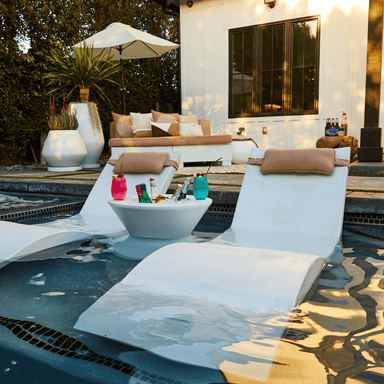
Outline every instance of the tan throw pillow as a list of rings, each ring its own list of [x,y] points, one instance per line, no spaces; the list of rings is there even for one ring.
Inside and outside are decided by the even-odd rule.
[[[203,136],[202,126],[196,124],[192,124],[188,123],[189,124],[184,124],[180,123],[180,136]]]
[[[162,115],[163,115],[165,114],[157,111],[153,111],[153,110],[151,111],[152,115],[152,121],[154,122],[158,122],[158,118]],[[176,122],[178,122],[179,113],[172,113],[170,114],[166,114],[164,115],[172,116],[173,116]]]
[[[162,114],[164,115],[160,115],[157,120],[157,123],[175,123],[176,121],[175,117],[171,115],[167,114]]]
[[[185,124],[190,123],[199,125],[197,124],[199,124],[197,115],[190,115],[182,116],[184,115],[179,115],[179,122]]]
[[[150,137],[152,136],[152,132],[151,129],[144,128],[140,128],[136,129],[133,128],[133,137],[136,138]]]
[[[265,152],[260,171],[264,174],[267,173],[306,173],[329,174],[333,173],[335,161],[335,150],[331,148],[318,149],[312,148],[310,149],[270,149]]]
[[[118,160],[111,160],[107,163],[115,164],[113,171],[115,173],[120,173],[121,171],[124,173],[159,173],[163,168],[169,157],[169,152],[138,152],[136,153],[124,153],[120,156]]]
[[[133,137],[132,124],[132,120],[130,116],[123,116],[118,119],[118,120],[116,124],[116,129],[119,134],[124,138],[129,138]]]
[[[115,123],[117,123],[120,118],[123,117],[129,117],[129,115],[125,115],[119,114],[112,112],[112,116],[114,124]]]

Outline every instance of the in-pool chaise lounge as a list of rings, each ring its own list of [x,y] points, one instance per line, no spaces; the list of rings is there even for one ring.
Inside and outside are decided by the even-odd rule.
[[[220,369],[229,381],[239,383],[251,380],[267,381],[272,370],[289,368],[288,357],[275,361],[275,354],[284,332],[292,309],[303,300],[326,262],[338,262],[336,252],[340,246],[348,168],[349,147],[335,150],[294,150],[283,153],[254,148],[251,158],[262,159],[262,165],[248,165],[231,227],[218,238],[208,243],[196,244],[181,243],[169,245],[151,254],[134,268],[127,276],[104,295],[78,318],[75,328],[148,350],[163,357],[193,365]],[[269,167],[292,171],[298,166],[307,171],[319,170],[329,174],[307,173],[260,173]],[[335,154],[342,165],[334,167]]]
[[[17,259],[29,254],[71,242],[89,239],[96,234],[107,235],[126,234],[125,228],[108,203],[111,198],[111,184],[114,165],[106,164],[96,182],[79,214],[66,219],[58,220],[40,225],[27,225],[0,221],[0,267],[11,260]],[[165,194],[177,169],[173,166],[166,166],[158,173],[125,173],[127,184],[127,196],[136,195],[135,185],[145,182],[149,187],[149,178],[154,177],[160,193]],[[178,152],[170,152],[169,160],[179,163],[180,157]],[[110,160],[116,160],[122,153],[116,153]],[[148,154],[143,153],[132,155],[147,156]],[[130,153],[125,156],[132,156]]]

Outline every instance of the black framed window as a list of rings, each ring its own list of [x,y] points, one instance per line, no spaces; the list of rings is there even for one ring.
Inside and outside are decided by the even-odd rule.
[[[317,113],[318,109],[319,59],[319,17],[312,17],[307,19],[291,20],[277,23],[255,26],[229,31],[230,55],[230,78],[229,117],[279,115]]]

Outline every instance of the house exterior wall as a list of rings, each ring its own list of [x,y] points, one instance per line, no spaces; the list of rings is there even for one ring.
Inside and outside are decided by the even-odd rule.
[[[278,0],[274,9],[269,9],[262,0],[195,0],[191,9],[182,1],[180,7],[181,63],[182,114],[196,114],[201,118],[209,120],[214,134],[231,134],[234,138],[239,127],[244,125],[248,137],[252,137],[262,148],[297,148],[314,147],[318,138],[323,137],[326,117],[341,117],[343,109],[347,112],[348,122],[348,134],[360,139],[360,130],[364,125],[364,118],[368,6],[369,0],[340,0],[337,4],[329,0]],[[271,22],[307,17],[320,14],[319,106],[317,114],[238,118],[229,118],[228,109],[229,87],[229,30],[236,28]],[[267,135],[262,134],[262,127],[267,127]],[[381,114],[380,122],[384,121]]]

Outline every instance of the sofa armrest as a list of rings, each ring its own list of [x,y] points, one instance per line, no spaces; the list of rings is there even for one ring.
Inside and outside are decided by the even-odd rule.
[[[111,122],[110,125],[110,139],[115,138],[122,138],[122,136],[118,133],[116,128],[116,124],[115,122]]]
[[[200,125],[201,125],[203,133],[205,136],[209,136],[211,135],[210,122],[207,120],[198,120],[199,124]]]

